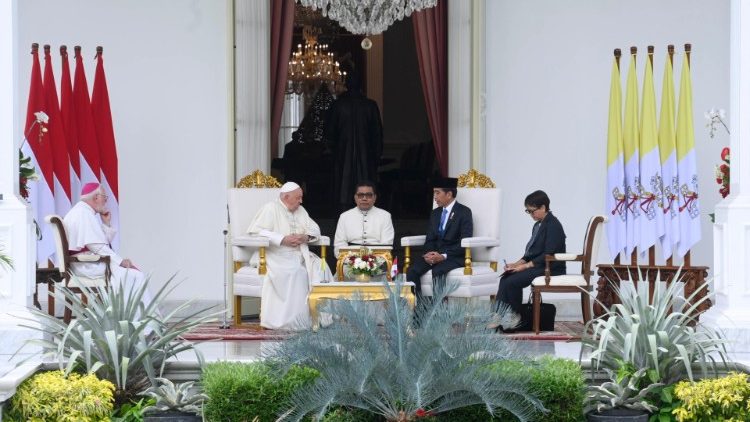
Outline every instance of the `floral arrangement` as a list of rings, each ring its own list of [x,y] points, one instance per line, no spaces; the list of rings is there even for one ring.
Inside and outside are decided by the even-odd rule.
[[[722,198],[726,198],[729,194],[730,190],[730,166],[730,147],[724,147],[721,153],[721,160],[725,162],[716,166],[716,181],[720,186],[719,192],[722,196]]]
[[[374,255],[367,251],[356,253],[351,253],[344,259],[344,267],[346,272],[350,274],[376,276],[384,273],[384,266],[386,262],[383,257]]]
[[[730,194],[730,147],[725,147],[721,152],[720,156],[723,163],[716,166],[715,174],[717,183],[720,187],[719,192],[724,199]],[[717,130],[722,126],[728,135],[730,133],[729,129],[725,122],[726,116],[725,110],[712,108],[711,110],[705,112],[704,115],[707,121],[706,126],[708,128],[710,138],[715,138]],[[710,217],[713,223],[715,220],[715,214],[711,212]]]

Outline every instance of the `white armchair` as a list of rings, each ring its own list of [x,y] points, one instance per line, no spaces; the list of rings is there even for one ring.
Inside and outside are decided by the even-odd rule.
[[[268,238],[261,236],[250,236],[246,232],[258,210],[265,204],[279,198],[281,184],[274,177],[264,175],[261,171],[257,170],[239,181],[236,188],[230,188],[228,192],[229,240],[232,251],[233,269],[232,282],[234,301],[234,322],[237,327],[241,325],[242,310],[241,305],[243,296],[260,298],[262,293],[262,287],[266,269],[265,252],[270,243]],[[325,259],[326,247],[330,245],[330,238],[322,235],[319,240],[310,244],[321,246],[321,258]]]
[[[494,296],[498,287],[497,263],[499,259],[499,248],[501,192],[490,179],[472,169],[466,174],[459,176],[457,201],[469,207],[472,211],[474,236],[462,239],[461,245],[465,250],[465,266],[448,272],[446,283],[457,283],[458,288],[448,296],[468,298],[475,297]],[[425,242],[425,235],[401,237],[401,244],[405,250],[404,272],[408,271],[412,259],[411,248],[423,246]],[[432,275],[430,270],[421,277],[421,293],[429,297],[433,294]]]

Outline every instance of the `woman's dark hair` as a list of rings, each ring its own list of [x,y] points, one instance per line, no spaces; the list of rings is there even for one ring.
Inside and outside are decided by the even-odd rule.
[[[525,199],[524,205],[538,208],[544,205],[546,209],[546,211],[550,211],[550,200],[548,196],[544,191],[540,190],[536,190],[528,195]]]

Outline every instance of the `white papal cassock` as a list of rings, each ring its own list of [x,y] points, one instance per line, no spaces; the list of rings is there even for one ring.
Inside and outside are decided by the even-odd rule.
[[[110,285],[117,289],[121,284],[128,289],[139,289],[145,281],[145,276],[141,271],[134,269],[128,269],[120,266],[123,258],[113,251],[109,245],[117,232],[115,228],[104,225],[94,209],[83,201],[78,201],[66,215],[63,221],[68,239],[70,252],[75,252],[87,250],[95,254],[109,256],[111,273]],[[105,271],[105,263],[71,263],[71,269],[74,275],[93,278],[103,277]],[[151,303],[152,298],[147,289],[143,296],[143,302],[146,307]]]
[[[291,213],[281,201],[277,200],[264,205],[257,213],[247,231],[251,234],[269,237],[271,246],[266,251],[267,272],[263,282],[261,297],[261,326],[272,329],[308,329],[311,323],[307,299],[310,281],[331,280],[332,276],[327,267],[321,268],[320,258],[309,251],[307,244],[303,244],[297,247],[292,247],[281,245],[284,236],[292,234],[306,234],[317,239],[320,235],[320,228],[309,216],[305,209],[301,206]]]
[[[373,206],[368,211],[363,211],[356,207],[341,214],[338,221],[334,239],[334,253],[338,257],[339,249],[353,244],[360,245],[392,245],[394,238],[394,229],[390,213],[382,209]]]

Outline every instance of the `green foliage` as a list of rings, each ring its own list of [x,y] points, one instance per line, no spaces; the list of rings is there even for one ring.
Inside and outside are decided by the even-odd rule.
[[[710,293],[681,309],[675,300],[684,285],[678,272],[665,289],[661,283],[654,283],[653,300],[649,303],[649,287],[639,271],[638,289],[623,289],[613,286],[621,302],[612,306],[603,317],[588,321],[584,331],[582,354],[589,350],[593,370],[609,369],[618,373],[621,377],[634,368],[645,369],[644,382],[671,384],[685,378],[693,379],[692,364],[699,363],[703,377],[707,376],[709,368],[716,372],[718,365],[715,359],[719,358],[726,367],[727,358],[726,341],[720,333],[711,327],[701,326],[697,329],[689,325],[696,322],[692,315],[702,303],[710,297]],[[696,291],[687,300],[689,304],[700,292]]]
[[[669,386],[661,387],[658,392],[658,399],[655,403],[659,409],[651,415],[648,422],[672,422],[677,420],[673,413],[674,410],[681,406],[682,402],[674,395],[675,384]]]
[[[8,270],[14,270],[14,264],[13,260],[10,256],[3,252],[3,248],[1,244],[0,247],[0,269],[4,268]]]
[[[319,422],[377,422],[382,420],[382,418],[378,416],[360,409],[356,409],[341,407],[334,409],[326,414]]]
[[[585,406],[584,413],[595,412],[601,412],[607,410],[619,408],[625,408],[637,410],[644,410],[650,412],[657,410],[657,407],[649,402],[648,397],[663,385],[659,383],[654,383],[642,388],[643,380],[646,376],[646,369],[641,369],[630,375],[624,375],[619,379],[611,370],[605,369],[611,380],[600,385],[593,385],[588,387],[584,401]]]
[[[203,371],[202,380],[204,391],[208,398],[203,407],[204,418],[209,421],[223,421],[250,422],[257,417],[259,422],[272,422],[276,420],[279,413],[289,405],[289,399],[294,391],[310,384],[318,376],[318,372],[309,368],[292,367],[283,377],[277,377],[267,364],[260,362],[254,363],[219,362],[207,364]]]
[[[88,305],[76,294],[62,286],[57,288],[70,303],[66,305],[71,308],[74,318],[68,326],[63,321],[38,310],[30,308],[42,325],[30,324],[25,327],[44,332],[43,339],[31,339],[25,343],[41,347],[44,357],[54,359],[68,375],[76,368],[109,380],[116,386],[115,398],[117,404],[126,403],[139,392],[156,383],[156,378],[162,375],[166,361],[184,351],[193,351],[202,364],[202,356],[192,343],[182,340],[181,335],[212,318],[205,309],[193,310],[194,306],[191,301],[184,302],[167,315],[161,317],[157,309],[164,309],[163,303],[165,298],[178,284],[173,284],[172,276],[154,296],[152,302],[146,307],[143,302],[143,296],[148,284],[148,280],[138,288],[83,289]],[[182,317],[178,316],[182,312],[188,314]]]
[[[375,309],[364,300],[331,301],[323,310],[335,316],[332,324],[316,333],[309,331],[299,333],[279,346],[272,357],[281,373],[296,365],[309,366],[321,374],[315,381],[294,391],[286,411],[279,419],[298,421],[309,415],[321,419],[334,405],[366,410],[390,420],[409,420],[419,417],[440,414],[454,409],[479,404],[491,415],[503,408],[523,421],[545,408],[531,391],[529,381],[498,371],[487,370],[495,363],[506,360],[525,360],[516,343],[496,334],[486,327],[495,319],[488,309],[461,302],[443,300],[449,292],[436,289],[434,298],[415,310],[414,316],[405,301],[399,298],[400,285],[396,285],[393,291],[385,284],[390,293],[385,301],[385,325],[378,327]],[[418,327],[413,323],[413,319],[419,321]]]
[[[713,379],[706,379],[695,383],[683,381],[675,385],[674,394],[683,402],[673,413],[679,422],[719,421],[737,422],[750,420],[750,385],[747,374],[733,372],[724,377]]]
[[[156,378],[158,385],[151,387],[141,394],[150,396],[156,400],[155,404],[144,408],[143,413],[145,414],[150,412],[174,410],[198,415],[202,415],[202,406],[207,397],[205,394],[199,393],[194,391],[194,381],[175,384],[165,378]]]
[[[530,389],[549,412],[539,412],[532,416],[530,420],[550,422],[571,422],[583,420],[583,402],[585,382],[581,367],[578,363],[568,359],[556,358],[545,356],[530,363],[515,361],[503,361],[493,366],[492,370],[505,372],[507,376],[530,380]],[[454,410],[438,417],[439,421],[463,421],[467,422],[504,421],[518,420],[507,411],[501,411],[497,416],[490,418],[485,407],[476,405]]]
[[[142,422],[144,418],[143,413],[144,408],[155,404],[156,400],[152,398],[142,398],[136,402],[134,401],[130,401],[122,405],[114,411],[111,417],[111,422]]]
[[[112,383],[106,380],[100,380],[94,375],[81,375],[73,372],[67,376],[63,371],[50,371],[36,374],[22,383],[11,400],[10,416],[19,420],[30,421],[70,421],[81,422],[108,421],[113,407],[113,395],[114,387]]]

